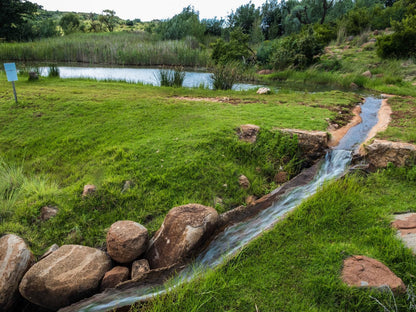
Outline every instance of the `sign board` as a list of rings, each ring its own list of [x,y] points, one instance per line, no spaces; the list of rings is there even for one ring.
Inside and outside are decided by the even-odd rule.
[[[6,72],[7,78],[9,82],[17,81],[18,80],[17,76],[17,72],[16,68],[15,63],[4,63],[4,67]]]

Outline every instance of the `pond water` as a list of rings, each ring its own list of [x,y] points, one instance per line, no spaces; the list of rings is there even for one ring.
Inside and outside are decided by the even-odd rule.
[[[62,78],[86,78],[100,80],[107,80],[124,81],[134,83],[139,83],[148,84],[156,86],[160,85],[158,78],[159,73],[159,69],[153,68],[124,68],[90,67],[79,67],[59,66],[60,76]],[[213,83],[211,77],[211,73],[186,71],[185,78],[183,84],[184,87],[196,88],[202,86],[211,89],[213,88]],[[232,90],[246,90],[261,87],[260,85],[241,83],[235,83]],[[41,76],[47,76],[49,71],[49,67],[40,67]]]

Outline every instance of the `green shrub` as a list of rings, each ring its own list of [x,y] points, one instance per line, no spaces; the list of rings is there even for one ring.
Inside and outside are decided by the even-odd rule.
[[[256,53],[257,61],[261,64],[268,64],[270,60],[270,58],[273,53],[273,42],[269,41],[265,41],[263,42],[262,42]]]
[[[397,58],[416,57],[416,16],[414,15],[406,18],[401,22],[392,23],[395,30],[396,31],[392,34],[382,36],[377,39],[377,53],[380,57],[385,58]]]
[[[219,65],[214,68],[213,73],[210,78],[213,80],[213,86],[214,90],[227,90],[232,89],[233,85],[237,80],[239,76],[240,72],[239,68],[238,68],[236,63],[228,63],[224,65]]]
[[[248,44],[250,36],[248,34],[244,34],[240,28],[238,28],[230,33],[230,41],[228,42],[218,38],[216,42],[211,44],[212,50],[211,58],[215,64],[226,64],[230,62],[241,62],[246,64],[250,62],[251,56],[255,56],[253,55],[253,51],[249,48]]]
[[[60,73],[59,68],[55,65],[50,65],[49,67],[49,71],[48,76],[51,77],[60,77]]]

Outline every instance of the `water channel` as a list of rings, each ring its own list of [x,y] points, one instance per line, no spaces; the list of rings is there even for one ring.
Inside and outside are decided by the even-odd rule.
[[[353,153],[366,138],[370,130],[378,121],[378,111],[381,105],[381,99],[373,97],[367,97],[361,108],[362,123],[350,129],[341,141],[338,146],[328,152],[317,174],[310,183],[296,188],[281,197],[270,206],[248,221],[238,223],[227,228],[213,239],[209,246],[196,258],[194,262],[177,275],[170,289],[163,285],[158,288],[144,287],[131,288],[126,290],[117,290],[107,296],[99,296],[80,305],[78,304],[76,309],[67,311],[108,311],[120,307],[133,304],[138,301],[143,301],[149,298],[169,291],[176,286],[191,280],[208,269],[215,268],[240,251],[244,246],[270,228],[286,213],[296,207],[305,199],[316,193],[325,181],[338,178],[345,172],[351,160]]]
[[[124,81],[132,83],[139,83],[157,86],[161,85],[158,79],[159,69],[153,68],[124,68],[102,67],[81,67],[59,66],[60,78],[83,78],[101,80],[107,80]],[[213,87],[213,83],[211,77],[211,73],[204,72],[186,71],[183,85],[184,87],[195,88],[202,87],[212,89]],[[233,86],[233,90],[241,91],[260,87],[260,85],[241,83],[235,83]],[[49,72],[49,67],[41,67],[39,68],[41,76],[47,76]]]

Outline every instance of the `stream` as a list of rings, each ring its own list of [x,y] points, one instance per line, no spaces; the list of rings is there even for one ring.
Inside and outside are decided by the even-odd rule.
[[[117,291],[111,295],[93,297],[84,304],[77,303],[77,309],[71,309],[66,311],[108,311],[116,308],[134,304],[135,302],[142,301],[169,291],[176,286],[191,280],[208,269],[215,268],[237,253],[251,241],[273,226],[284,214],[298,206],[305,199],[316,193],[325,181],[338,178],[343,175],[351,161],[353,153],[366,138],[370,130],[378,121],[378,111],[381,105],[381,98],[367,97],[361,107],[362,123],[350,129],[340,142],[338,146],[328,152],[318,172],[310,183],[296,188],[281,197],[269,207],[247,221],[235,224],[227,228],[213,239],[207,248],[196,258],[194,262],[179,273],[169,287],[163,285],[158,288],[152,287],[140,287]]]

